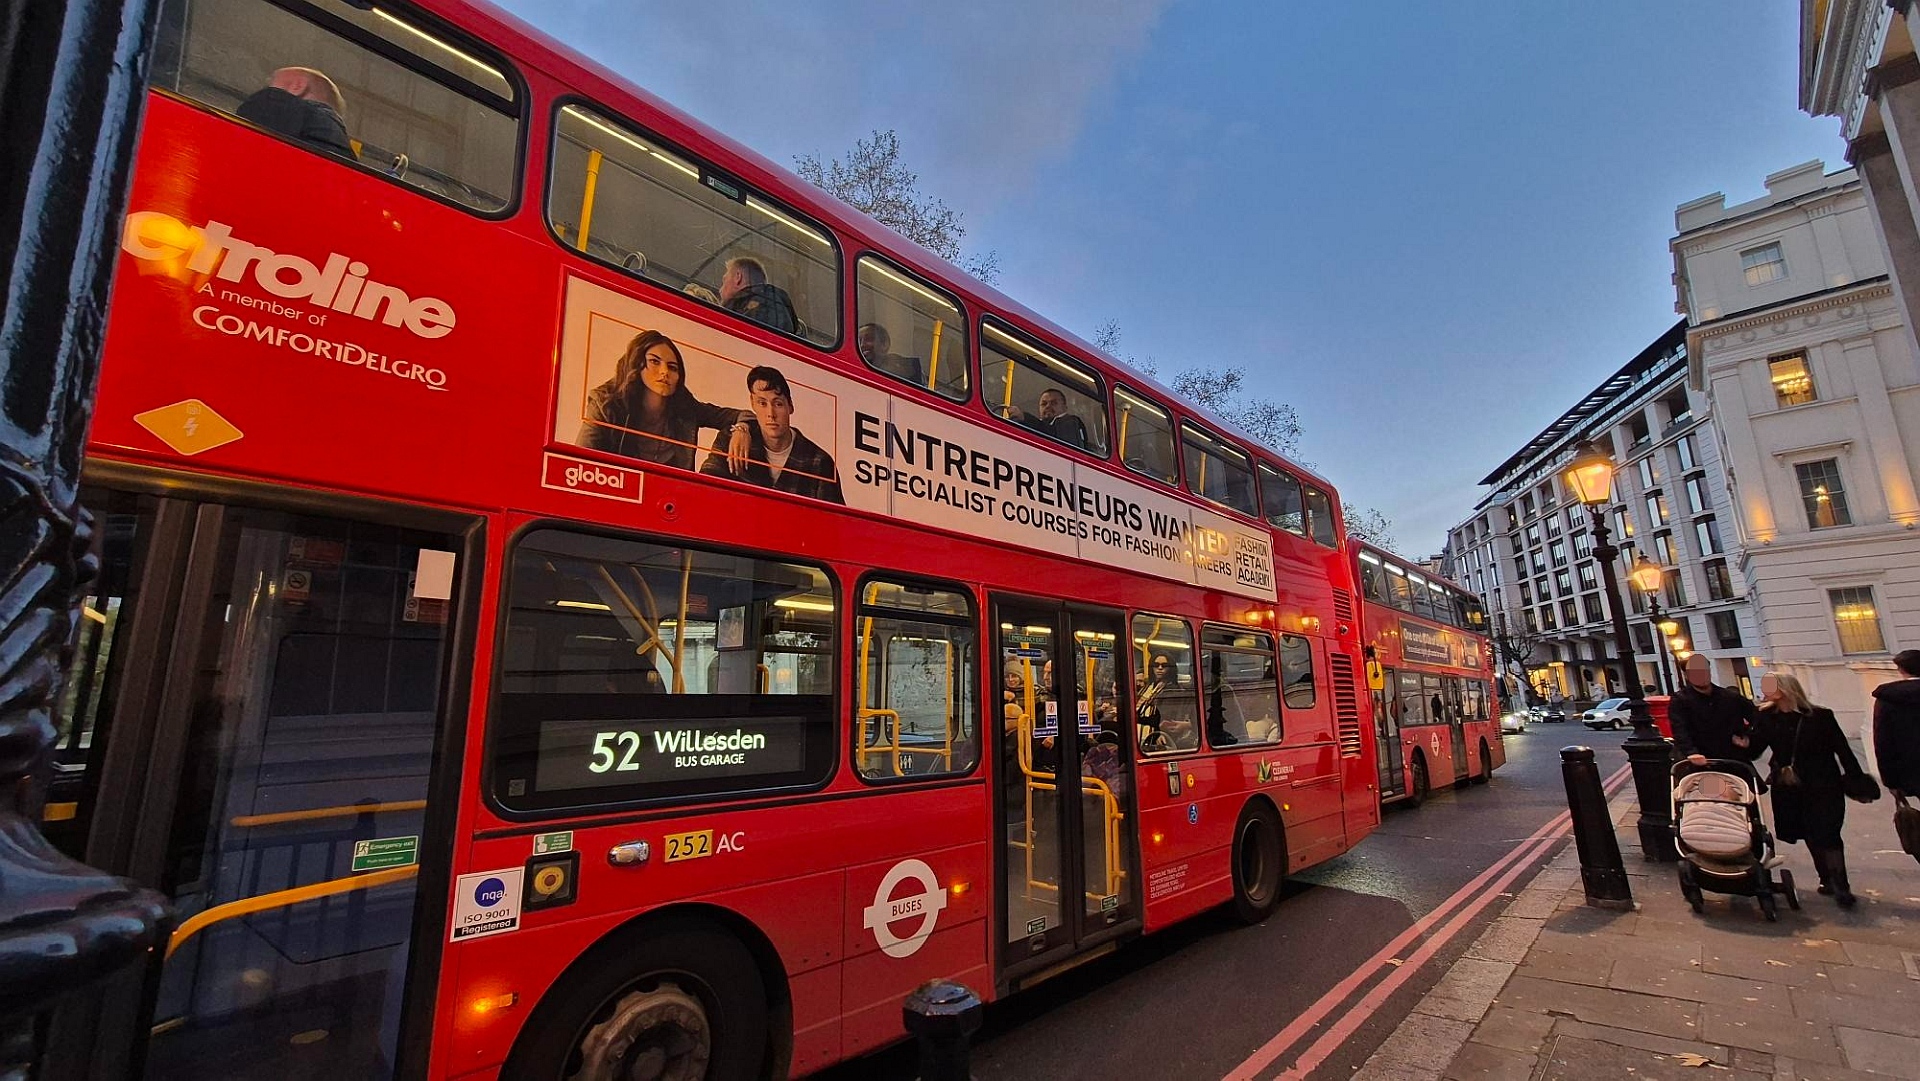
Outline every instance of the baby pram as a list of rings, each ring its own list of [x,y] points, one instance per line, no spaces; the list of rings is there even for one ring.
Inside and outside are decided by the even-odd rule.
[[[1783,895],[1790,909],[1800,909],[1791,871],[1781,868],[1776,881],[1773,872],[1778,863],[1773,838],[1760,813],[1758,776],[1750,763],[1735,760],[1713,759],[1700,766],[1683,760],[1672,767],[1672,800],[1675,838],[1680,859],[1678,874],[1682,893],[1696,913],[1703,912],[1703,891],[1754,897],[1767,920],[1778,920],[1775,894]]]

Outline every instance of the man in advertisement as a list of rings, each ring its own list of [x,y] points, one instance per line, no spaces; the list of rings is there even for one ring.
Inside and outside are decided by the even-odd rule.
[[[746,379],[754,421],[747,460],[738,473],[729,474],[726,434],[716,439],[700,471],[710,475],[729,476],[771,489],[839,504],[845,503],[834,458],[792,425],[793,402],[789,383],[778,369],[765,365],[752,368]]]

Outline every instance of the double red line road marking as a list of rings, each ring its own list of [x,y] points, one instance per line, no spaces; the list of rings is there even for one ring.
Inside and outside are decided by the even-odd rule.
[[[1253,1081],[1267,1075],[1287,1052],[1335,1013],[1365,984],[1387,973],[1274,1076],[1283,1081],[1306,1078],[1367,1020],[1431,958],[1466,929],[1486,907],[1569,833],[1571,816],[1563,811],[1387,944],[1226,1075],[1226,1081]],[[1609,797],[1629,778],[1629,767],[1623,767],[1603,783]],[[1418,941],[1419,945],[1409,954],[1402,953]]]

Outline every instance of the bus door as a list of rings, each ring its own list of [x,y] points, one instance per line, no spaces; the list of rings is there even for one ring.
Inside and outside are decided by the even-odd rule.
[[[1000,781],[998,822],[1003,866],[1001,897],[1001,973],[1009,979],[1052,965],[1079,950],[1140,926],[1135,816],[1123,693],[1122,617],[1115,613],[1008,599],[995,603]]]
[[[94,515],[104,567],[85,600],[63,710],[59,771],[46,812],[76,856],[159,889],[176,905],[180,921],[149,971],[119,978],[61,1008],[48,1032],[42,1078],[388,1078],[415,1071],[431,1025],[431,979],[408,982],[408,970],[431,964],[443,933],[453,792],[433,777],[457,777],[458,754],[436,754],[449,730],[449,638],[454,587],[478,552],[462,553],[470,522],[450,515],[407,512],[361,518],[224,505],[191,498],[89,487],[82,498]]]
[[[1456,782],[1466,779],[1470,774],[1464,727],[1465,713],[1461,680],[1455,677],[1444,677],[1445,699],[1452,751],[1453,775]]]
[[[1405,751],[1401,734],[1403,706],[1397,693],[1396,674],[1393,669],[1384,669],[1383,688],[1371,691],[1378,757],[1379,790],[1383,797],[1400,794],[1405,791]]]

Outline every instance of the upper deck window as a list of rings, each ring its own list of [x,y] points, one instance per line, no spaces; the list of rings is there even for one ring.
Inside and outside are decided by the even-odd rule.
[[[1122,386],[1117,386],[1114,392],[1117,420],[1120,458],[1128,469],[1170,485],[1177,485],[1179,477],[1170,414],[1160,406]]]
[[[1258,507],[1254,490],[1254,476],[1249,457],[1245,452],[1189,422],[1183,422],[1182,429],[1185,454],[1187,488],[1196,495],[1251,516],[1258,516]]]
[[[875,370],[959,402],[968,399],[970,380],[966,317],[958,302],[912,275],[871,255],[862,255],[856,263],[856,345],[863,360]]]
[[[1015,424],[1104,459],[1107,453],[1107,410],[1104,388],[1099,376],[1082,364],[1057,355],[988,321],[982,323],[981,357],[983,395],[991,410]]]
[[[839,341],[840,254],[830,234],[736,180],[588,107],[571,103],[558,111],[547,217],[558,236],[576,249],[648,280],[725,309],[750,322],[827,347]]]
[[[1387,589],[1385,585],[1382,560],[1363,550],[1359,555],[1360,570],[1364,596],[1368,600],[1388,604]]]
[[[487,213],[503,211],[514,200],[520,97],[504,66],[476,46],[376,4],[316,0],[166,0],[157,42],[152,85],[220,110],[314,150],[351,161],[448,200]]]
[[[1327,493],[1311,485],[1303,485],[1304,497],[1306,506],[1308,533],[1315,542],[1326,547],[1337,547],[1338,543],[1331,500]]]
[[[1307,536],[1306,514],[1300,482],[1291,475],[1261,464],[1258,469],[1263,503],[1268,523],[1272,526],[1303,537]]]

